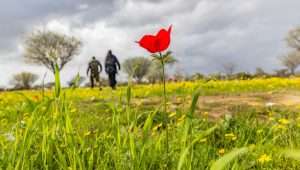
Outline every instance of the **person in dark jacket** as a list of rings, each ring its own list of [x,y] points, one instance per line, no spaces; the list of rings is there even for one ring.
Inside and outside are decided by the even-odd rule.
[[[99,85],[101,91],[100,75],[100,74],[102,71],[102,66],[100,62],[101,61],[99,61],[93,56],[91,61],[89,62],[87,72],[87,74],[88,76],[90,71],[90,78],[91,88],[93,88],[96,83],[97,83],[98,81]]]
[[[106,57],[105,62],[105,70],[108,75],[109,80],[109,84],[112,89],[115,89],[116,87],[117,82],[116,79],[116,75],[121,68],[120,64],[117,58],[112,52],[113,51],[109,50]],[[118,70],[117,68],[118,66]]]

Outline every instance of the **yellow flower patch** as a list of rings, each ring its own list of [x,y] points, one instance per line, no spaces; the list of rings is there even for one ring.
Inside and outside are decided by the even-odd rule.
[[[258,159],[258,162],[262,164],[266,163],[272,160],[270,156],[266,154],[261,155]]]

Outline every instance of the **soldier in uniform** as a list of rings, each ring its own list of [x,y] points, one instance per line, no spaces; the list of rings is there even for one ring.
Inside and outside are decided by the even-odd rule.
[[[113,55],[111,50],[109,50],[106,57],[105,62],[105,70],[108,75],[109,80],[109,84],[112,89],[115,89],[116,87],[117,82],[116,79],[116,75],[121,68],[120,64],[117,58],[114,54]],[[117,68],[118,66],[118,70]]]
[[[90,78],[91,88],[93,88],[96,83],[97,83],[98,81],[99,85],[101,91],[100,76],[101,71],[102,73],[102,66],[100,62],[94,57],[96,56],[93,56],[91,61],[89,62],[87,72],[87,74],[88,76],[90,71]]]

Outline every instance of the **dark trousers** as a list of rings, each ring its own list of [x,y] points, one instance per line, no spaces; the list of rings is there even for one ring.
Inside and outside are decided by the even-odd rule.
[[[100,85],[99,78],[99,76],[95,75],[94,76],[90,76],[91,89],[92,88],[95,86],[96,82],[99,82],[99,86]]]
[[[109,84],[111,88],[115,89],[115,87],[117,83],[116,78],[116,74],[114,73],[110,73],[108,74],[109,80]]]

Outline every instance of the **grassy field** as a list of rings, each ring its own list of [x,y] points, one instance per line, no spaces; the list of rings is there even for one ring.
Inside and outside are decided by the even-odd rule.
[[[267,79],[220,81],[209,81],[167,83],[167,113],[163,112],[162,92],[161,85],[133,85],[126,87],[120,87],[115,92],[106,87],[102,91],[82,88],[74,89],[60,89],[59,82],[54,90],[37,91],[0,92],[0,169],[121,169],[234,169],[238,170],[249,169],[300,169],[300,133],[300,79],[290,79],[273,78]]]

